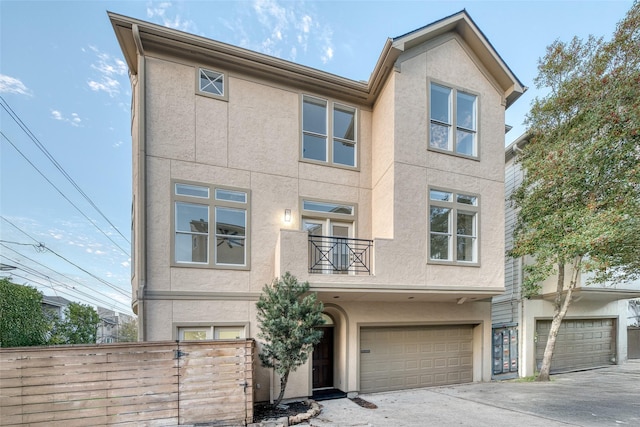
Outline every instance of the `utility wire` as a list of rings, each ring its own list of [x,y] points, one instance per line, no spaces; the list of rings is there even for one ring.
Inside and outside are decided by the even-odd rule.
[[[0,96],[3,103],[2,106],[5,110],[34,143],[54,165],[60,172],[74,187],[93,208],[101,215],[122,238],[130,244],[130,242],[108,218],[103,213],[93,201],[79,186],[59,163],[50,153],[28,127],[13,110],[4,98]]]
[[[90,289],[92,291],[109,298],[113,299],[113,297],[91,288],[91,287],[77,280],[55,270],[19,252],[14,249],[7,246],[1,243],[0,245],[11,251],[17,255],[29,261],[47,269],[60,276],[68,280]],[[130,294],[124,295],[129,299],[131,298]],[[0,256],[10,259],[5,255],[0,254]],[[20,263],[19,261],[16,262]]]
[[[131,296],[127,294],[121,289],[101,278],[88,271],[82,267],[73,262],[49,248],[46,247],[47,251],[48,251],[70,264],[102,283],[125,296],[129,297]],[[1,218],[22,233],[39,244],[43,245],[35,239],[3,216],[0,216]]]
[[[92,220],[75,204],[71,200],[51,181],[45,176],[43,172],[28,159],[7,136],[1,131],[0,132],[1,135],[38,173],[66,200],[86,219],[108,239],[117,247],[127,256],[130,257],[130,254],[123,248],[119,245],[104,231]]]

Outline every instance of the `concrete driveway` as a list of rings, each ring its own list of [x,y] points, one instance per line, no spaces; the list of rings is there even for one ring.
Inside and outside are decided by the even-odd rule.
[[[587,371],[554,375],[550,383],[504,381],[500,382],[477,383],[402,391],[359,395],[363,399],[376,405],[378,409],[365,409],[347,398],[320,402],[323,408],[319,416],[300,426],[453,426],[546,426],[640,426],[640,360],[632,360],[624,364]]]

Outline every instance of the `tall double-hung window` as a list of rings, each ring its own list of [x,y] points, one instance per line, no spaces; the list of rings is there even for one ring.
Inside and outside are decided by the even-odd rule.
[[[249,200],[249,191],[239,189],[184,182],[174,182],[173,195],[174,206],[173,217],[174,228],[173,245],[173,264],[183,266],[227,268],[245,269],[249,267],[249,226],[248,222]]]
[[[429,149],[440,150],[471,157],[478,157],[477,96],[457,89],[434,83],[430,83],[430,110]]]
[[[323,99],[304,95],[302,99],[302,152],[301,157],[305,159],[350,167],[357,167],[357,112],[356,108]]]
[[[473,264],[478,263],[478,224],[479,200],[478,195],[437,189],[429,189],[429,261],[446,262],[460,264]]]

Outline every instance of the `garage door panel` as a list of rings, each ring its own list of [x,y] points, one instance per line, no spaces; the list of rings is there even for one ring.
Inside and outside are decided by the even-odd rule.
[[[473,334],[471,325],[446,326],[361,328],[361,380],[361,392],[383,391],[459,383],[472,381],[472,344]]]
[[[616,355],[615,332],[615,319],[565,319],[562,323],[558,335],[550,372],[564,372],[572,370],[585,369],[615,364]],[[536,344],[536,356],[537,368],[540,368],[551,324],[551,320],[538,320],[536,326],[538,340]]]

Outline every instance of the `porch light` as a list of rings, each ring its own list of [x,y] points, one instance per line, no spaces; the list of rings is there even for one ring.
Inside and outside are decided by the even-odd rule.
[[[291,210],[289,209],[285,209],[284,214],[284,222],[286,223],[290,223],[291,221]]]

